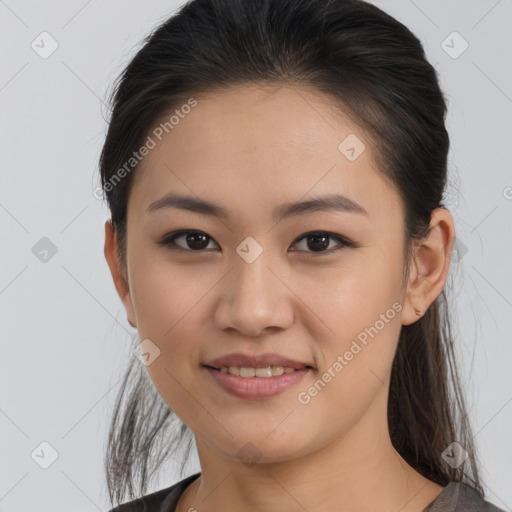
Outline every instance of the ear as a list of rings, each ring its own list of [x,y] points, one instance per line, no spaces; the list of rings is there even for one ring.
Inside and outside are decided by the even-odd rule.
[[[110,219],[105,222],[105,237],[104,254],[106,259],[118,294],[127,312],[127,319],[131,326],[135,328],[136,326],[134,310],[129,290],[128,281],[119,259],[117,235]]]
[[[402,317],[402,325],[408,325],[413,323],[421,317],[442,291],[448,275],[451,254],[455,241],[455,230],[452,215],[444,208],[438,208],[432,212],[429,232],[425,238],[417,243],[414,249],[410,269],[405,302]]]

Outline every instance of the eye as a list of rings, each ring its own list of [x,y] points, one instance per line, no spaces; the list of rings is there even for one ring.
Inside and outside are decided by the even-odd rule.
[[[307,233],[297,239],[295,243],[305,241],[305,247],[311,250],[305,252],[320,253],[325,253],[330,254],[339,250],[345,247],[356,247],[355,243],[339,235],[333,233],[320,231],[313,232]],[[330,244],[329,239],[335,240],[339,245],[332,250],[326,251]],[[295,249],[291,249],[292,251],[296,251]]]
[[[304,250],[299,250],[299,252],[324,253],[330,254],[339,250],[345,247],[357,247],[357,244],[340,235],[333,233],[321,231],[315,231],[303,235],[294,241],[294,245],[303,242]],[[158,244],[166,247],[171,250],[190,252],[202,252],[210,246],[209,241],[218,246],[210,236],[203,232],[199,231],[193,231],[181,230],[166,235]],[[338,247],[332,250],[329,240],[337,241]],[[184,238],[183,246],[175,241]],[[297,249],[291,249],[292,252],[297,252]]]
[[[172,250],[179,250],[191,252],[200,252],[209,246],[208,240],[214,240],[202,231],[192,231],[180,230],[182,231],[177,231],[165,236],[159,243],[159,244],[167,247]],[[180,239],[185,237],[185,246],[176,243],[176,240]]]

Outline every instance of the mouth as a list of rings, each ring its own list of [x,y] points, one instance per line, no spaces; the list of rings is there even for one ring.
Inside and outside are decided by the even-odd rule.
[[[294,387],[309,374],[315,369],[308,365],[298,368],[273,366],[267,367],[216,367],[208,365],[201,365],[204,371],[210,375],[213,383],[219,386],[220,389],[238,398],[255,400],[270,398]]]
[[[221,366],[201,365],[206,368],[226,374],[244,378],[252,378],[257,377],[266,378],[277,377],[283,375],[305,370],[313,370],[313,366],[307,365],[294,367],[288,366],[274,365],[258,367],[225,366]]]
[[[204,371],[210,375],[214,382],[223,390],[240,398],[251,399],[260,399],[277,395],[294,386],[315,369],[312,365],[305,361],[296,361],[278,353],[250,354],[238,352],[224,355],[200,365]]]
[[[283,355],[275,353],[250,354],[239,352],[235,353],[226,354],[215,359],[203,362],[202,365],[222,372],[244,377],[271,377],[298,370],[315,368],[309,362],[304,360],[300,361],[291,359]]]

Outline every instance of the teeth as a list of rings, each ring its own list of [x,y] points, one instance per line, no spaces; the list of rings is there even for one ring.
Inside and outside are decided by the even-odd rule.
[[[241,367],[221,367],[220,371],[224,373],[228,373],[232,375],[244,377],[269,377],[282,375],[284,373],[291,373],[295,371],[295,369],[290,367],[276,366],[270,366],[268,367],[257,368]]]
[[[256,369],[252,368],[248,368],[242,367],[240,368],[239,369],[239,376],[244,377],[254,377],[256,373]],[[261,371],[261,369],[258,369],[258,371]]]

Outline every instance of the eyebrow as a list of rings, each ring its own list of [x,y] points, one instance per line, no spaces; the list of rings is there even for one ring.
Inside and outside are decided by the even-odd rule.
[[[318,211],[327,211],[357,213],[368,216],[368,212],[359,204],[353,200],[341,194],[334,194],[308,200],[303,202],[289,203],[276,207],[273,212],[273,220],[278,221],[290,217]],[[204,215],[215,216],[225,219],[229,219],[229,213],[221,206],[213,202],[208,201],[189,196],[180,195],[175,193],[169,193],[160,199],[150,204],[146,211],[150,213],[163,209],[172,208],[182,209],[198,213]]]

